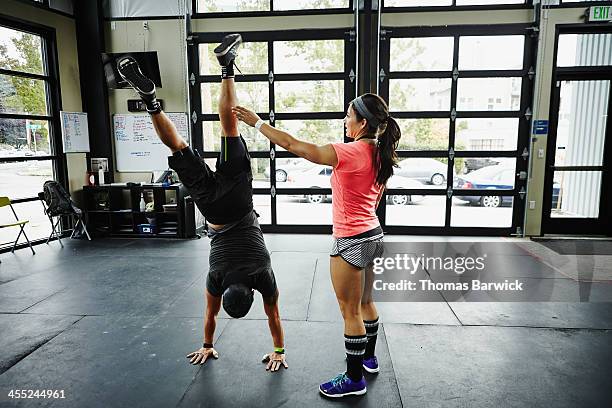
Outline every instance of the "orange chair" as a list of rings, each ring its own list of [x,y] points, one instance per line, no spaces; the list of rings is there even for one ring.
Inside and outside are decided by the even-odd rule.
[[[3,224],[0,224],[0,229],[4,228],[15,227],[20,227],[20,231],[13,245],[11,252],[14,252],[15,248],[22,233],[24,235],[33,254],[35,254],[35,252],[28,237],[27,236],[24,230],[25,225],[30,221],[28,220],[20,220],[15,211],[13,207],[9,198],[7,197],[0,197],[0,207],[10,206],[11,209],[15,217],[15,222]]]

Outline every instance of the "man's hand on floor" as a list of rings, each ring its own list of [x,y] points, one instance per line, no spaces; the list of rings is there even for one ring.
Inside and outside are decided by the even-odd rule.
[[[194,365],[200,364],[204,364],[209,357],[212,357],[217,360],[219,356],[217,352],[214,348],[200,348],[200,349],[191,353],[186,356],[186,358],[191,358],[190,363]]]
[[[288,367],[286,360],[286,355],[273,352],[264,355],[262,359],[262,363],[267,363],[266,370],[274,372],[279,370],[282,365],[286,370]]]

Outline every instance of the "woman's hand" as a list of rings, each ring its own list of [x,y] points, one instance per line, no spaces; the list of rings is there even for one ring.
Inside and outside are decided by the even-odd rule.
[[[190,363],[194,365],[200,364],[204,364],[207,359],[211,357],[218,359],[219,356],[217,352],[214,348],[200,348],[200,349],[187,355],[186,358],[191,358]]]
[[[241,121],[252,127],[256,124],[258,120],[261,120],[257,114],[250,110],[240,106],[232,107],[232,111],[240,121]]]

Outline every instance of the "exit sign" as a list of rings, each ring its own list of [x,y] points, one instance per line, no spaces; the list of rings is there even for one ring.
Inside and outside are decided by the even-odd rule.
[[[589,8],[589,22],[607,22],[612,21],[612,6],[594,6]]]

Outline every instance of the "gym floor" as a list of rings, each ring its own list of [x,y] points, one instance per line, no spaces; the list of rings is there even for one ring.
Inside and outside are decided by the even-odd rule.
[[[536,255],[547,249],[530,240],[515,240],[532,249],[528,253],[506,239],[493,240],[507,243],[497,256],[513,267],[516,276],[527,277],[537,268],[537,279],[556,279],[565,292],[576,292],[576,302],[518,303],[449,302],[378,303],[382,323],[376,350],[382,370],[377,376],[367,375],[368,394],[332,402],[318,395],[317,386],[344,369],[343,326],[329,277],[330,235],[265,235],[278,282],[289,369],[273,374],[266,371],[260,357],[273,348],[259,295],[246,319],[228,319],[223,310],[217,325],[215,346],[221,358],[193,367],[184,356],[201,345],[203,329],[204,280],[208,267],[209,239],[181,241],[104,239],[91,242],[65,239],[63,250],[57,242],[37,246],[34,257],[28,250],[0,254],[0,406],[135,407],[307,407],[330,406],[410,407],[612,407],[612,301],[612,284],[594,282],[590,289],[594,302],[578,302],[579,283],[557,266],[540,262]],[[8,399],[10,390],[49,390],[64,390],[65,399]],[[386,241],[433,240],[429,237],[387,236]],[[593,259],[612,268],[611,256],[589,256]],[[478,240],[458,237],[440,240]]]

